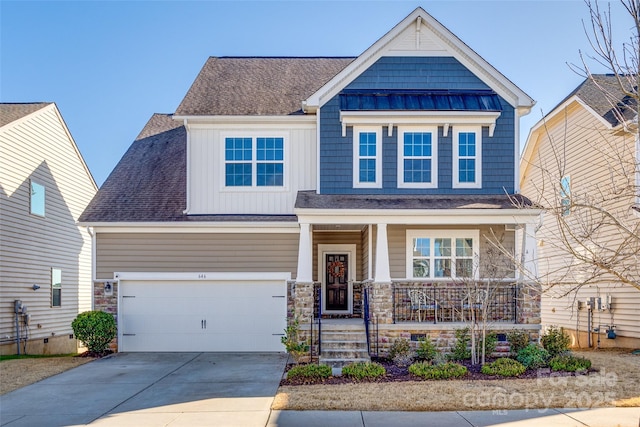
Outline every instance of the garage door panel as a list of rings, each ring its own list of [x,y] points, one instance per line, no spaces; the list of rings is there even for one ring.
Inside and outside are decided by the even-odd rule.
[[[235,281],[231,282],[213,281],[124,281],[120,282],[121,297],[119,311],[119,326],[123,335],[120,344],[122,351],[285,351],[279,339],[286,326],[286,283],[282,281]]]

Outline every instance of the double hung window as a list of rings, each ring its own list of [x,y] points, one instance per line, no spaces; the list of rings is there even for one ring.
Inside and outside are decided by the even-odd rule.
[[[430,128],[399,128],[399,133],[398,152],[398,188],[437,188],[437,127]]]
[[[477,258],[479,235],[478,230],[448,231],[407,230],[407,278],[427,278],[431,279],[444,278],[454,278],[477,277],[476,262]]]
[[[453,188],[481,188],[482,172],[482,161],[481,157],[482,147],[481,127],[454,127],[453,144],[454,148],[453,159]]]
[[[228,137],[224,139],[225,177],[225,187],[284,187],[285,142],[283,137]]]
[[[358,127],[354,127],[353,134],[354,140],[353,145],[354,149],[353,154],[353,166],[354,174],[353,179],[354,188],[382,188],[382,140],[380,127],[368,127],[364,128]]]

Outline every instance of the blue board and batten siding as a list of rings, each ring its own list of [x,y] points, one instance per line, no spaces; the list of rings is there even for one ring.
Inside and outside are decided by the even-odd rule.
[[[353,128],[349,126],[345,137],[342,137],[342,126],[340,120],[340,102],[338,94],[320,109],[320,194],[501,194],[514,192],[514,163],[515,155],[514,108],[501,98],[502,112],[496,123],[494,136],[490,139],[487,126],[482,129],[482,189],[453,189],[452,176],[453,159],[452,146],[452,130],[445,139],[441,125],[438,130],[438,188],[428,189],[418,189],[398,188],[397,177],[397,127],[389,138],[387,126],[382,127],[383,145],[382,188],[353,188]],[[345,88],[349,90],[392,89],[463,89],[484,90],[490,88],[453,57],[382,57]]]

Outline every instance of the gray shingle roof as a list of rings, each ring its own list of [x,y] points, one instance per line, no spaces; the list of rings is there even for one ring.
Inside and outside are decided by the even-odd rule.
[[[156,222],[179,221],[296,221],[295,215],[202,215],[188,216],[182,213],[186,207],[186,131],[182,123],[176,121],[166,114],[154,114],[128,150],[80,217],[79,222],[84,223],[113,222]]]
[[[183,100],[175,112],[177,116],[200,115],[288,115],[301,113],[301,103],[356,58],[305,57],[210,57],[205,64]]]
[[[186,198],[186,131],[182,123],[172,120],[170,115],[154,114],[140,134],[116,166],[81,216],[79,222],[140,221],[173,221],[183,216],[182,212],[185,208]]]
[[[636,113],[636,101],[626,96],[621,88],[615,75],[605,74],[597,74],[587,79],[572,92],[565,100],[570,98],[575,95],[581,99],[597,113],[610,123],[614,127],[620,124],[621,120],[634,120]],[[637,87],[632,90],[637,91]],[[625,78],[621,79],[626,82]]]
[[[318,194],[314,191],[300,191],[297,196],[295,207],[299,209],[361,209],[365,210],[382,209],[427,209],[431,210],[452,209],[513,209],[517,206],[522,207],[532,207],[531,200],[521,195],[399,195],[336,195]]]
[[[51,104],[50,102],[41,102],[37,103],[0,103],[0,127],[4,126],[10,123],[41,109]]]

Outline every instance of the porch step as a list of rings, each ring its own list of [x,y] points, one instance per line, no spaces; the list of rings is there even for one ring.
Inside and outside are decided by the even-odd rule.
[[[510,345],[506,342],[498,342],[494,351],[492,354],[492,357],[505,357],[509,356],[510,352]]]
[[[338,324],[323,324],[321,333],[322,343],[322,350],[319,359],[320,363],[336,368],[340,368],[350,363],[371,361],[367,349],[367,345],[365,329],[363,324],[355,324],[351,323],[342,325]]]

